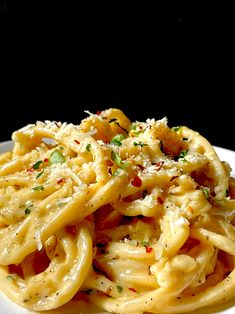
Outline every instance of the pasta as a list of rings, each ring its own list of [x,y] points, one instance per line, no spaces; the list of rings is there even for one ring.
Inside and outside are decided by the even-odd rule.
[[[183,313],[231,299],[235,294],[235,180],[230,177],[230,166],[225,162],[221,162],[210,143],[198,133],[184,126],[169,128],[166,117],[160,120],[149,119],[145,122],[131,122],[121,110],[109,109],[95,114],[91,114],[78,125],[47,121],[29,125],[13,133],[14,149],[0,156],[0,284],[2,291],[12,300],[22,306],[35,311],[45,311],[57,308],[73,299],[91,302],[111,313]]]

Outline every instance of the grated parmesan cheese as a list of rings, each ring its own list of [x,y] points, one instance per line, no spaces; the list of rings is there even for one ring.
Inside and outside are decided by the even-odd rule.
[[[40,231],[39,230],[35,232],[35,239],[37,246],[38,251],[40,251],[42,248],[43,247],[41,239]]]

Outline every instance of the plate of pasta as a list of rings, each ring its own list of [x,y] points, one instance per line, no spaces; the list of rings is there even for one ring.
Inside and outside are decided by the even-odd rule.
[[[233,313],[235,308],[235,186],[235,152],[213,146],[199,133],[184,126],[169,127],[167,119],[148,119],[144,122],[132,122],[121,110],[112,108],[94,114],[87,111],[88,116],[77,125],[52,121],[36,122],[14,132],[11,141],[0,143],[0,313],[32,314],[43,311],[49,314],[103,314],[110,313],[125,314],[162,313]]]

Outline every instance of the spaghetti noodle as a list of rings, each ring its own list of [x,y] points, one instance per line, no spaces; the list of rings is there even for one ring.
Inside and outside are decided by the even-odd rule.
[[[44,311],[59,307],[73,298],[87,300],[112,313],[182,313],[229,300],[234,296],[235,280],[234,260],[235,254],[235,181],[230,176],[230,166],[225,162],[221,162],[210,143],[198,133],[184,126],[169,128],[166,119],[132,123],[119,109],[109,109],[96,114],[91,114],[78,125],[46,121],[27,126],[13,133],[14,148],[12,152],[5,153],[0,156],[0,279],[2,291],[12,300],[22,306],[37,311]]]

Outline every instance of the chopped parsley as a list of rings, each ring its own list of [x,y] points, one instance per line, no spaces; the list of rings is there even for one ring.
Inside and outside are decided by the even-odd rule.
[[[178,156],[178,158],[183,158],[187,155],[188,151],[189,150],[182,150]]]
[[[116,286],[117,288],[118,293],[121,293],[123,291],[123,287],[118,285]]]
[[[33,169],[35,170],[39,169],[42,164],[44,167],[44,162],[41,160],[40,160],[33,165]]]
[[[115,136],[111,139],[110,144],[116,145],[117,146],[121,146],[122,144],[122,142],[125,138],[123,134],[119,134]]]
[[[45,166],[44,161],[40,160],[34,164],[32,168],[35,170],[41,169],[40,168],[42,164],[42,170],[41,172],[37,174],[36,179],[38,179],[44,172],[44,168]]]
[[[134,131],[136,131],[137,125],[138,124],[134,122],[131,124],[131,128],[130,129]]]
[[[44,189],[45,188],[41,185],[40,185],[38,186],[37,186],[33,188],[31,188],[35,191],[43,191]]]
[[[134,141],[133,144],[135,146],[140,146],[141,147],[146,146],[148,145],[140,141],[138,142]]]
[[[44,172],[44,167],[43,169],[36,177],[37,180]]]
[[[117,165],[121,168],[124,169],[128,167],[129,166],[129,162],[124,162],[118,154],[113,151],[111,153],[111,158],[115,163]]]
[[[149,242],[144,240],[145,241],[141,241],[140,244],[145,247],[148,247],[149,246]]]
[[[210,195],[210,191],[208,187],[201,187],[201,189],[207,199]]]
[[[61,163],[65,162],[65,158],[62,154],[60,150],[57,149],[53,151],[50,157],[50,163],[53,164]]]
[[[143,129],[141,125],[138,125],[138,124],[134,122],[134,123],[131,124],[131,126],[130,131],[131,135],[137,136],[135,137],[140,136],[138,135],[146,130],[144,129]]]
[[[182,161],[185,162],[186,162],[185,156],[187,155],[188,151],[189,150],[182,150],[178,156],[177,155],[177,160],[181,158]]]
[[[86,151],[89,152],[91,147],[91,144],[90,143],[86,145]]]
[[[31,213],[31,210],[28,206],[26,209],[25,207],[24,213],[25,211],[25,215],[27,215]]]
[[[178,132],[182,127],[183,126],[174,126],[176,127],[172,127],[172,129],[174,132]]]

